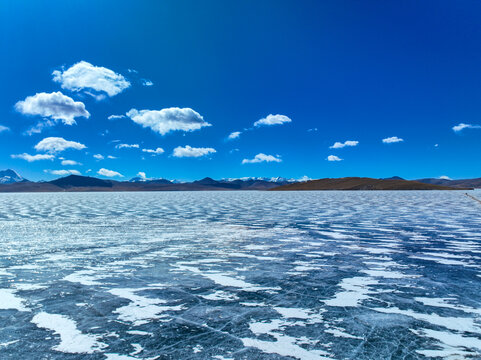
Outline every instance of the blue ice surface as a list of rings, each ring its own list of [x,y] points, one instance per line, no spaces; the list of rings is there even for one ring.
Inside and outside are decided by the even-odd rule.
[[[324,192],[181,192],[0,194],[0,359],[354,359],[481,358],[481,206],[460,191],[330,191]]]

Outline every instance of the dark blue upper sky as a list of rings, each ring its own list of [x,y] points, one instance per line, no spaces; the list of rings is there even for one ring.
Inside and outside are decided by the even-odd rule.
[[[0,3],[0,95],[0,168],[13,168],[29,179],[50,179],[71,170],[90,175],[116,175],[111,170],[130,178],[143,171],[146,176],[185,179],[255,176],[320,177],[358,176],[385,177],[397,175],[409,178],[448,176],[452,178],[480,177],[481,123],[481,3],[476,1],[123,1],[40,1],[5,0]],[[152,154],[142,149],[164,149],[162,154]],[[334,143],[350,141],[345,147],[330,148]],[[78,143],[73,145],[58,139],[41,142],[45,138],[59,138]],[[119,148],[119,144],[137,144],[138,148]],[[242,132],[236,139],[228,139],[229,133]],[[404,141],[382,142],[393,137]],[[125,115],[109,120],[109,115]]]

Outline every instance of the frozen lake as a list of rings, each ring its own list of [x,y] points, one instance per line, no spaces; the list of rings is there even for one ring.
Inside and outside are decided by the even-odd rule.
[[[463,192],[410,191],[406,192],[208,192],[0,194],[0,359],[12,359],[366,359],[481,358],[481,205],[465,196]]]

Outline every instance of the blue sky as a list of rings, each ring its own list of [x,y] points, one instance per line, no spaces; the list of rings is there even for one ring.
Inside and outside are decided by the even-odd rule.
[[[407,178],[438,177],[464,178],[481,176],[481,41],[480,2],[470,1],[210,1],[39,1],[5,0],[0,3],[1,82],[0,87],[0,168],[13,168],[29,179],[52,179],[68,170],[94,176],[128,179],[143,171],[149,177],[190,180],[206,177],[281,176],[290,178],[355,176],[386,177],[397,175]],[[232,132],[241,132],[236,139],[227,139]],[[386,144],[381,140],[395,138]],[[129,148],[119,144],[138,145]],[[108,120],[111,115],[123,116]],[[142,151],[159,149],[156,153]]]

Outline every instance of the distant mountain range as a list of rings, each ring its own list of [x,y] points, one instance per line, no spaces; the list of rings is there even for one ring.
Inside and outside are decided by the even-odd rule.
[[[481,188],[481,178],[460,180],[434,179],[423,179],[412,181],[405,180],[397,176],[385,179],[361,178],[352,177],[348,178],[326,179],[303,181],[278,177],[272,178],[247,177],[236,179],[232,178],[217,180],[208,177],[191,182],[181,182],[164,179],[150,179],[135,177],[127,181],[106,180],[87,176],[71,175],[46,182],[33,182],[25,179],[12,169],[0,171],[0,192],[28,192],[99,191],[194,191],[217,190],[322,190],[439,190]]]
[[[23,180],[19,176],[17,181],[9,181],[0,186],[0,192],[50,192],[73,191],[182,191],[223,190],[267,190],[293,182],[290,180],[283,180],[279,178],[265,180],[257,178],[231,179],[215,180],[209,177],[199,180],[191,182],[179,182],[162,179],[146,179],[137,177],[127,181],[106,180],[93,177],[74,175],[69,176],[46,182],[34,182]]]

